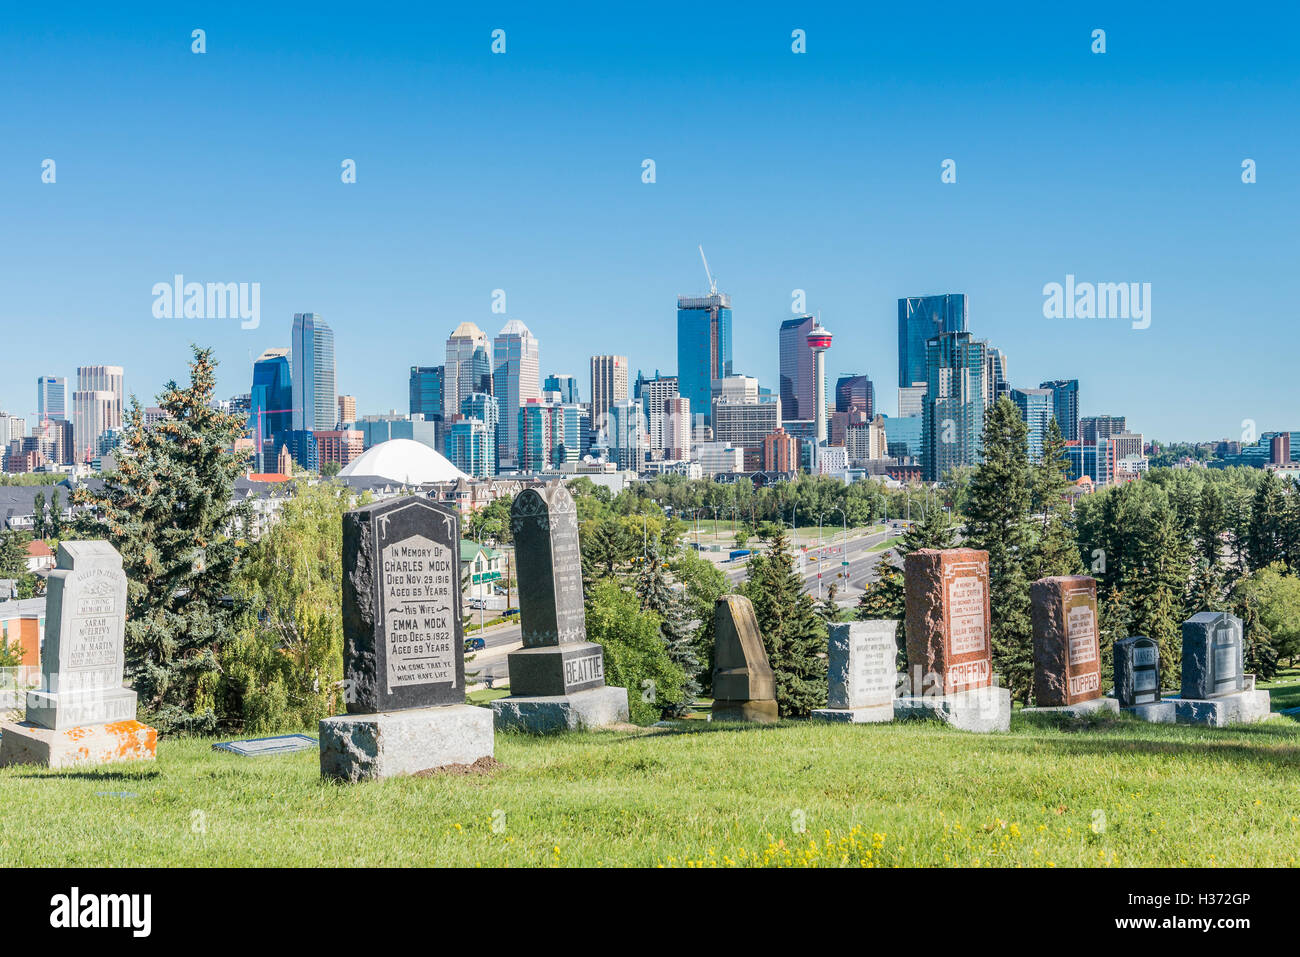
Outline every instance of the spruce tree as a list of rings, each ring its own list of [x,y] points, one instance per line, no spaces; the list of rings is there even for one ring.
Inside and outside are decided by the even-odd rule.
[[[1070,520],[1068,464],[1065,454],[1065,439],[1054,416],[1050,421],[1044,441],[1041,460],[1033,469],[1031,480],[1031,510],[1036,517],[1037,533],[1031,567],[1027,573],[1031,580],[1051,576],[1084,574],[1075,532]]]
[[[1220,535],[1227,530],[1227,518],[1224,498],[1214,481],[1206,480],[1203,485],[1198,505],[1196,533],[1197,549],[1208,567],[1216,569],[1220,561],[1221,542]]]
[[[904,533],[897,547],[898,554],[905,555],[920,549],[949,549],[955,546],[957,529],[946,510],[942,508],[931,506],[926,509],[920,522],[911,524]]]
[[[1254,673],[1259,679],[1268,680],[1274,677],[1278,669],[1279,654],[1273,644],[1270,631],[1260,618],[1257,596],[1250,580],[1243,580],[1234,596],[1235,601],[1233,612],[1242,620],[1243,630],[1245,668],[1247,672]]]
[[[1282,558],[1282,534],[1285,521],[1286,503],[1281,489],[1273,472],[1267,471],[1257,489],[1252,502],[1247,532],[1247,555],[1251,570],[1264,568]]]
[[[1156,640],[1160,649],[1161,672],[1167,688],[1177,686],[1181,672],[1181,625],[1183,617],[1188,556],[1172,510],[1166,508],[1153,512],[1137,530],[1138,559],[1126,567],[1124,587],[1129,596],[1133,631]]]
[[[1026,423],[1010,399],[1003,397],[987,412],[982,443],[983,460],[972,476],[967,504],[967,546],[988,551],[989,561],[993,664],[1014,697],[1026,703],[1032,686],[1033,665],[1028,582],[1024,566],[1031,549],[1029,468]]]
[[[33,533],[34,537],[42,539],[48,535],[48,523],[46,513],[46,499],[43,491],[37,491],[34,500],[34,518]]]
[[[215,367],[211,350],[194,347],[188,387],[169,381],[157,402],[167,417],[146,428],[139,401],[132,399],[115,473],[105,476],[103,489],[77,488],[73,500],[86,509],[78,519],[82,538],[106,538],[121,552],[129,586],[125,643],[126,674],[151,722],[162,731],[211,731],[216,725],[215,703],[219,651],[232,637],[233,576],[243,545],[233,537],[248,524],[249,506],[232,504],[233,485],[244,464],[228,450],[245,429],[244,417],[214,409]]]
[[[750,558],[747,581],[741,590],[751,600],[775,678],[778,708],[783,717],[805,717],[814,709],[824,706],[827,694],[827,627],[817,614],[813,599],[804,592],[802,579],[795,569],[782,526],[776,529],[767,543],[766,553]]]
[[[1118,588],[1113,588],[1103,601],[1099,599],[1099,623],[1098,632],[1100,659],[1100,672],[1103,683],[1112,680],[1114,673],[1114,647],[1116,642],[1130,636],[1129,621],[1131,616],[1123,592]]]
[[[48,523],[48,537],[57,539],[62,537],[63,533],[62,506],[60,500],[60,492],[56,487],[51,494]]]
[[[669,658],[682,669],[684,677],[680,696],[674,700],[667,700],[657,695],[657,701],[664,717],[684,717],[701,694],[699,676],[702,669],[689,619],[690,615],[682,598],[670,587],[664,574],[665,566],[659,554],[657,544],[651,544],[647,559],[640,571],[635,584],[635,590],[641,602],[642,609],[657,616],[660,621],[660,630]]]

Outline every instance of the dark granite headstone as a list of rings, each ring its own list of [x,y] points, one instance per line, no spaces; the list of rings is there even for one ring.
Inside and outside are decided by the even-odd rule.
[[[512,697],[565,695],[605,685],[603,647],[587,641],[576,506],[565,485],[557,483],[546,487],[525,489],[514,498],[511,511],[511,526],[515,547],[523,649],[507,656]]]
[[[1113,651],[1115,680],[1114,693],[1120,707],[1127,708],[1161,701],[1161,685],[1158,642],[1146,636],[1131,636],[1115,642]]]
[[[343,601],[345,697],[349,714],[367,714],[465,703],[464,657],[460,594],[459,515],[423,497],[403,497],[348,511],[343,518]]]
[[[1037,707],[1067,707],[1102,697],[1096,590],[1096,580],[1087,576],[1055,576],[1037,580],[1030,585],[1034,670],[1034,694]]]
[[[1182,624],[1182,672],[1181,697],[1185,699],[1205,699],[1244,691],[1244,647],[1242,621],[1235,616],[1224,612],[1200,612]]]

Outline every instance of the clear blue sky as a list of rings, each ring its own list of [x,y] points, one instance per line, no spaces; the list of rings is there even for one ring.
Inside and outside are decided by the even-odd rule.
[[[414,5],[317,3],[289,13],[270,5],[9,5],[0,39],[0,245],[0,408],[34,412],[36,377],[100,363],[125,365],[128,389],[148,402],[168,377],[183,378],[189,341],[217,348],[222,396],[248,391],[250,357],[287,342],[294,311],[318,311],[335,328],[340,392],[357,394],[360,413],[406,408],[408,366],[441,363],[446,335],[466,319],[493,335],[509,317],[523,320],[541,340],[542,372],[577,373],[586,395],[588,354],[627,353],[634,369],[675,368],[674,297],[706,290],[697,242],[734,303],[736,367],[776,388],[777,328],[799,287],[836,337],[827,373],[869,372],[883,411],[895,411],[897,298],[949,291],[969,294],[971,330],[1008,353],[1013,385],[1077,376],[1083,413],[1128,414],[1130,426],[1158,439],[1237,437],[1247,417],[1262,429],[1300,428],[1294,397],[1300,271],[1296,267],[1300,21],[1280,8],[1183,7],[1176,13],[1132,13],[1126,4],[1062,4],[993,13],[984,5],[817,11],[803,4],[713,6],[656,2],[619,7],[496,3],[485,13]],[[261,282],[262,327],[245,332],[232,320],[155,320],[150,287],[178,273],[193,281]],[[1087,281],[1152,283],[1152,324],[1042,318],[1042,286],[1070,274]],[[506,289],[509,316],[490,313],[492,289]],[[490,54],[491,30],[507,30],[507,54]],[[207,54],[190,53],[192,28],[207,30]],[[357,161],[358,184],[340,183],[342,159]],[[792,29],[807,30],[808,53],[790,53]],[[1107,53],[1090,53],[1092,29],[1107,30]],[[1241,184],[1242,159],[1258,163],[1258,183]],[[57,184],[40,183],[43,159],[56,159]],[[940,183],[940,164],[955,159],[958,183]],[[641,183],[642,159],[656,160],[657,183]]]

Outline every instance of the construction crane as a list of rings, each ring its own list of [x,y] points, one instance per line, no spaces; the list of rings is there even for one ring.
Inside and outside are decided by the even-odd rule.
[[[710,295],[715,295],[717,292],[717,285],[711,273],[701,243],[698,247],[709,282],[710,290]]]

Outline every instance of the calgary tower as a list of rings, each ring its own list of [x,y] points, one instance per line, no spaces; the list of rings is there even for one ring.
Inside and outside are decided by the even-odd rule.
[[[831,347],[832,335],[820,323],[818,318],[806,339],[809,348],[814,352],[815,370],[815,438],[817,446],[824,445],[828,439],[824,353]]]

